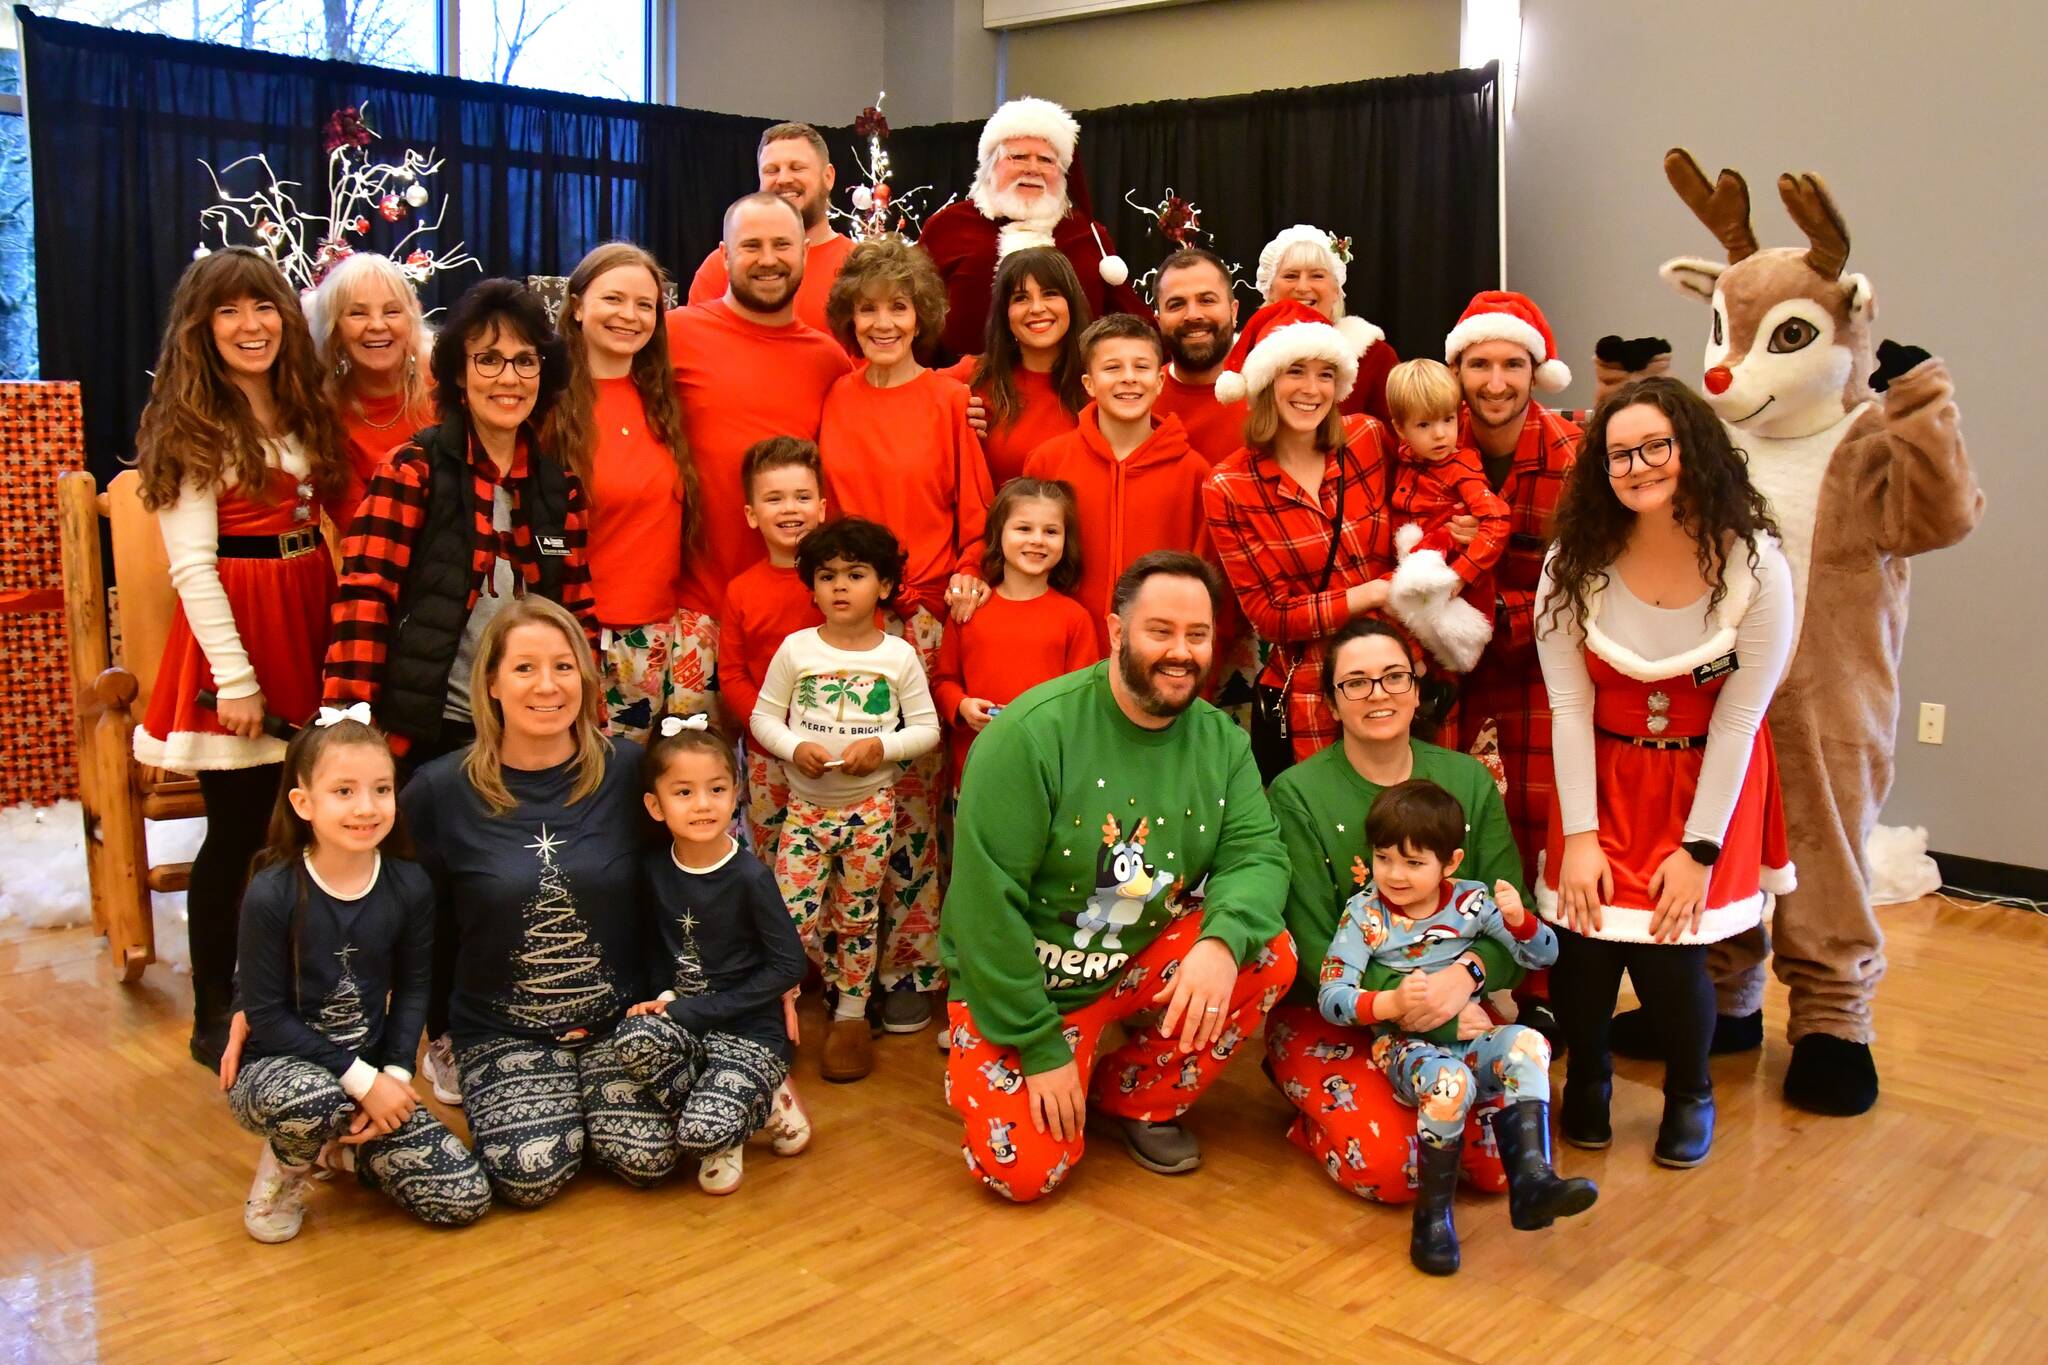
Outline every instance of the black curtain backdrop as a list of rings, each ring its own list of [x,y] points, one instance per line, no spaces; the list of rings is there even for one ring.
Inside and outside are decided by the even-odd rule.
[[[449,206],[435,248],[463,243],[484,265],[439,276],[422,291],[428,307],[442,306],[482,274],[564,274],[589,247],[620,236],[643,242],[684,282],[717,239],[723,207],[754,184],[755,143],[768,121],[648,104],[583,98],[347,64],[289,58],[45,19],[20,9],[33,179],[42,375],[82,381],[89,466],[104,480],[130,455],[169,296],[200,238],[198,212],[215,200],[199,159],[217,167],[260,151],[315,212],[327,207],[321,128],[332,109],[360,104],[381,138],[372,155],[432,147],[447,163],[428,188]],[[1086,110],[1075,191],[1111,229],[1137,277],[1170,248],[1124,195],[1155,204],[1169,186],[1198,205],[1220,255],[1241,264],[1247,307],[1258,249],[1279,228],[1304,220],[1352,237],[1348,308],[1380,324],[1403,355],[1432,355],[1472,292],[1498,278],[1495,84],[1493,68],[1225,98]],[[981,122],[896,129],[888,140],[897,190],[930,182],[933,204],[969,185]],[[841,207],[859,176],[850,125],[823,129],[838,169]],[[402,233],[378,224],[371,247]]]

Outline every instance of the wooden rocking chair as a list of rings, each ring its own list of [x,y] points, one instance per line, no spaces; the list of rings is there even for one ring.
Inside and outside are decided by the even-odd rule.
[[[74,471],[58,476],[62,568],[71,676],[75,694],[79,780],[94,927],[107,938],[112,961],[123,982],[134,983],[156,956],[150,894],[186,889],[190,863],[149,866],[144,821],[196,817],[205,812],[195,779],[138,764],[133,755],[132,731],[146,708],[176,605],[157,519],[140,503],[138,474],[126,470],[101,495],[91,474]],[[125,667],[111,667],[102,554],[101,517],[109,523],[119,596],[118,609]]]

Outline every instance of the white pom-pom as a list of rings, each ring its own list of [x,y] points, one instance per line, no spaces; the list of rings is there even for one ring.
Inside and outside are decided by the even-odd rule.
[[[874,200],[872,190],[866,185],[855,186],[851,193],[851,201],[854,208],[857,212],[866,213],[872,209]]]
[[[210,248],[201,242],[195,249],[192,255],[192,259],[196,261],[205,258],[211,254]]]
[[[1569,368],[1560,360],[1553,358],[1537,366],[1533,376],[1536,387],[1548,392],[1560,392],[1570,385],[1572,378]]]
[[[1120,287],[1125,284],[1129,277],[1129,270],[1126,263],[1120,255],[1110,254],[1101,258],[1098,268],[1099,276],[1105,284],[1113,288]]]
[[[429,193],[425,187],[417,183],[412,183],[405,191],[403,196],[406,203],[415,208],[425,205],[429,198]]]
[[[1241,371],[1227,370],[1219,375],[1214,386],[1214,396],[1218,402],[1227,404],[1242,401],[1248,395],[1248,387]]]
[[[1405,557],[1424,536],[1424,530],[1420,523],[1411,522],[1401,525],[1395,532],[1395,544],[1398,554]]]

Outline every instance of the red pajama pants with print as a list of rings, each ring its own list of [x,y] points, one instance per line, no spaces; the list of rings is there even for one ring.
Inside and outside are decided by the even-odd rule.
[[[1332,1024],[1311,1008],[1287,1004],[1272,1011],[1266,1027],[1266,1048],[1274,1079],[1298,1112],[1289,1129],[1289,1139],[1310,1154],[1339,1186],[1368,1200],[1393,1204],[1413,1201],[1417,1184],[1416,1111],[1397,1100],[1390,1082],[1371,1060],[1373,1036],[1369,1030]],[[1498,1097],[1475,1105],[1467,1120],[1461,1159],[1464,1178],[1472,1187],[1489,1192],[1504,1192],[1507,1183],[1487,1117],[1505,1102]]]
[[[1124,966],[1114,986],[1092,1002],[1064,1016],[1064,1032],[1094,1110],[1115,1116],[1161,1122],[1183,1114],[1221,1072],[1232,1053],[1257,1031],[1263,1018],[1292,982],[1297,960],[1290,936],[1281,932],[1240,968],[1221,1031],[1210,1046],[1192,1054],[1181,1051],[1178,1041],[1149,1026],[1135,1031],[1123,1045],[1098,1058],[1096,1050],[1105,1026],[1143,1010],[1160,1008],[1152,998],[1171,978],[1201,934],[1201,914],[1195,911],[1175,921]],[[1062,1140],[1034,1130],[1019,1052],[982,1038],[966,1003],[949,1004],[950,1048],[946,1079],[946,1098],[966,1123],[963,1150],[970,1176],[1012,1201],[1029,1202],[1052,1192],[1081,1160],[1085,1140],[1078,1134]]]

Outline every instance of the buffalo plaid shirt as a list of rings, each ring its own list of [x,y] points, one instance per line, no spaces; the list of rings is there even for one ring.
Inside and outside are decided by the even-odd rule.
[[[1392,524],[1397,528],[1412,521],[1421,525],[1426,535],[1436,533],[1455,514],[1471,514],[1480,522],[1473,539],[1461,549],[1454,544],[1444,557],[1467,585],[1479,585],[1506,550],[1511,530],[1511,510],[1487,482],[1475,450],[1462,446],[1440,462],[1421,459],[1402,442],[1392,500]],[[1490,596],[1483,609],[1491,610]]]
[[[1507,784],[1505,804],[1527,875],[1534,881],[1536,856],[1544,845],[1554,787],[1550,707],[1534,646],[1534,604],[1543,562],[1550,543],[1552,519],[1581,439],[1580,428],[1564,415],[1531,402],[1508,474],[1497,493],[1511,511],[1507,550],[1494,568],[1499,600],[1493,640],[1460,689],[1460,745],[1472,752],[1485,752],[1484,732],[1491,728]],[[1469,412],[1460,418],[1459,445],[1472,447]]]
[[[391,640],[394,614],[419,532],[425,523],[431,479],[429,460],[416,444],[396,452],[373,477],[343,545],[343,567],[334,614],[334,632],[324,666],[323,703],[338,706],[364,700],[375,709]],[[501,534],[493,524],[493,501],[501,479],[494,464],[472,438],[469,449],[474,533],[471,582],[466,609],[473,608],[500,554],[513,560],[525,589],[538,584],[541,563],[519,498],[531,456],[523,434],[503,480],[510,484],[513,530]],[[568,553],[562,568],[562,603],[581,621],[595,646],[598,632],[588,570],[586,502],[579,480],[570,474],[563,533]]]
[[[1285,691],[1289,731],[1297,760],[1309,757],[1336,739],[1338,726],[1320,696],[1324,640],[1351,618],[1344,599],[1349,589],[1390,573],[1393,559],[1389,507],[1391,437],[1377,419],[1362,415],[1345,418],[1346,445],[1327,454],[1323,479],[1313,497],[1265,455],[1243,450],[1216,468],[1203,488],[1204,505],[1212,540],[1228,581],[1253,628],[1272,646],[1259,681]],[[1321,589],[1325,564],[1331,561],[1333,523],[1339,540],[1326,591]]]

